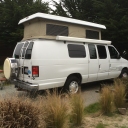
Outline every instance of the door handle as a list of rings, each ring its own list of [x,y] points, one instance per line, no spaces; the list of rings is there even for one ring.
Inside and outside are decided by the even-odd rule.
[[[99,70],[101,66],[102,65],[99,65]]]

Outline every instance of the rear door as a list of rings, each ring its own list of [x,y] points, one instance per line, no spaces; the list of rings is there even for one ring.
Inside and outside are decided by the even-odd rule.
[[[28,82],[29,79],[30,81],[31,69],[31,56],[32,52],[33,42],[27,42],[29,41],[17,44],[14,54],[14,57],[17,59],[19,67],[19,79],[24,81]]]

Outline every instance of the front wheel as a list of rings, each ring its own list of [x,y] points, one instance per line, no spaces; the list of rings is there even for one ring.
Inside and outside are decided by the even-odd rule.
[[[64,86],[64,90],[70,92],[68,93],[72,93],[73,94],[78,92],[80,84],[80,81],[77,77],[73,76],[71,77],[69,77],[66,82]]]
[[[123,69],[120,75],[120,78],[128,78],[128,70],[127,69]]]

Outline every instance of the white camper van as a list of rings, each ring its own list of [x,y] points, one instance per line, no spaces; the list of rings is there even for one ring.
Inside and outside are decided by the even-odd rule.
[[[83,83],[108,79],[119,77],[127,77],[128,73],[128,61],[122,58],[114,46],[111,45],[111,41],[107,41],[101,40],[101,29],[105,29],[104,25],[97,24],[63,17],[46,14],[41,13],[37,13],[32,15],[21,20],[19,24],[24,23],[24,37],[22,41],[18,42],[14,50],[12,58],[7,58],[4,63],[4,74],[6,78],[11,80],[15,85],[15,87],[31,91],[35,91],[53,88],[58,87],[62,87],[66,90],[70,91],[72,93],[76,93],[78,90],[80,85]]]

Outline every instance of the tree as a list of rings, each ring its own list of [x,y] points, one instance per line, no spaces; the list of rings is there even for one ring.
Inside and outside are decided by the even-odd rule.
[[[22,39],[23,35],[23,25],[18,25],[19,20],[27,16],[37,12],[49,13],[49,9],[48,4],[47,2],[42,2],[42,0],[10,0],[1,0],[0,3],[0,13],[1,11],[0,18],[0,42],[5,43],[8,45],[15,45],[17,41],[20,41]]]
[[[11,58],[13,50],[17,42],[21,40],[23,37],[23,25],[18,25],[19,20],[32,14],[38,12],[49,13],[50,7],[49,9],[48,2],[44,2],[41,0],[0,0],[0,63],[3,64],[4,59],[8,56],[10,56]]]
[[[127,37],[128,29],[128,1],[126,0],[61,0],[60,3],[55,5],[56,6],[56,10],[55,10],[58,14],[56,15],[62,15],[63,17],[63,13],[60,13],[60,11],[58,11],[58,6],[64,10],[62,11],[66,10],[67,11],[66,14],[69,14],[70,17],[77,19],[93,22],[105,25],[107,29],[102,31],[102,39],[105,39],[110,40],[113,42],[119,43],[124,42],[128,42],[128,35]]]
[[[128,2],[124,0],[123,1],[121,0],[94,0],[94,5],[93,7],[95,8],[95,12],[97,16],[96,22],[98,22],[105,25],[107,29],[108,30],[104,30],[102,35],[103,39],[108,39],[113,41],[111,42],[118,43],[124,42],[128,41],[128,37],[126,36],[128,32]]]
[[[62,15],[66,13],[67,15],[71,17],[77,19],[85,20],[89,21],[93,21],[91,20],[94,19],[95,15],[94,16],[94,11],[92,5],[93,1],[91,0],[61,0],[59,4],[55,2],[55,4],[54,2],[56,8],[55,12],[59,13],[56,15],[66,16],[66,15]],[[61,13],[59,10],[61,7]]]

